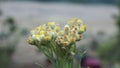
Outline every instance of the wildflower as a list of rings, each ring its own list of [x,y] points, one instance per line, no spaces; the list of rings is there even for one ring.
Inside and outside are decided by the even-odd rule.
[[[37,40],[40,41],[40,39],[41,35],[37,34],[32,36]]]
[[[51,24],[51,22],[48,22],[48,26],[52,25]]]
[[[46,26],[45,24],[44,24],[40,26],[40,30],[45,30]]]
[[[46,31],[42,30],[41,29],[40,34],[45,34],[45,32]]]
[[[68,35],[64,35],[63,38],[65,41],[68,41],[69,36]]]
[[[44,41],[45,37],[44,33],[43,35],[42,33],[40,36],[40,41]]]
[[[69,25],[65,25],[64,29],[65,31],[69,31],[70,29]]]
[[[31,37],[30,35],[27,40],[28,43],[32,45],[34,45],[34,41]]]
[[[57,37],[57,33],[55,31],[51,31],[53,32],[50,32],[50,35],[52,38],[56,38]]]
[[[36,32],[35,30],[31,30],[30,32],[32,35],[37,33]]]
[[[79,20],[78,18],[77,23],[81,24],[83,22],[80,18]]]
[[[56,24],[56,22],[48,22],[48,26],[50,26],[53,30],[55,28]]]
[[[71,37],[70,40],[71,43],[75,43],[75,38],[73,37]]]
[[[45,40],[48,41],[50,41],[51,37],[49,36],[45,36]]]
[[[59,31],[58,34],[60,35],[64,35],[64,31]]]
[[[64,43],[63,41],[64,46],[67,46],[69,44],[66,40]]]
[[[80,29],[80,31],[84,32],[85,30],[84,26],[81,26]]]
[[[68,25],[72,25],[74,21],[73,20],[69,20],[68,23]]]
[[[40,27],[36,27],[35,29],[36,31],[40,31]]]
[[[61,28],[58,26],[57,25],[55,29],[57,33],[58,32],[59,32]]]
[[[52,63],[54,63],[54,60],[52,59],[56,58],[56,61],[61,62],[59,63],[64,64],[64,66],[67,66],[68,68],[68,64],[72,64],[70,62],[66,62],[72,60],[73,60],[74,56],[74,54],[75,56],[77,52],[76,51],[77,49],[75,45],[77,44],[75,44],[78,40],[79,42],[82,38],[82,32],[83,34],[86,30],[86,28],[87,26],[83,24],[83,21],[77,18],[75,18],[70,20],[69,19],[68,24],[65,25],[63,31],[60,27],[56,22],[48,22],[48,24],[47,25],[43,24],[37,27],[33,30],[30,32],[30,36],[28,37],[27,42],[32,45],[44,45],[42,46],[37,47],[42,50],[46,56],[52,60],[53,60]],[[61,58],[59,59],[65,61],[65,63],[63,61],[63,63],[57,59]],[[56,66],[61,66],[59,65],[54,65]],[[55,67],[57,68],[59,67]],[[63,67],[65,68],[67,67]],[[72,68],[71,66],[70,68]],[[75,46],[72,46],[73,45]],[[66,59],[67,58],[69,59]]]

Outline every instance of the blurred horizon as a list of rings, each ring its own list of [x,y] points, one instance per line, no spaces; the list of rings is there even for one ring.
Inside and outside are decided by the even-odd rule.
[[[83,4],[81,3],[86,4],[115,4],[117,0],[0,0],[1,2],[4,1],[2,2],[12,1],[10,2],[14,1],[15,3],[15,1],[20,2],[29,2],[27,1],[32,2],[40,2],[47,3],[45,2],[52,3],[70,3],[79,4],[79,3]]]

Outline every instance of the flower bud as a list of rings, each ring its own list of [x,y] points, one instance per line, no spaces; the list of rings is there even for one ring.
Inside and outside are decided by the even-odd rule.
[[[77,22],[79,24],[81,24],[83,21],[80,19],[78,19]]]
[[[66,46],[69,44],[66,40],[64,43],[63,41],[63,45]]]
[[[51,39],[51,37],[49,36],[45,36],[45,40],[47,41],[50,41]]]
[[[48,22],[48,26],[50,26],[53,30],[55,28],[56,24],[56,22]]]
[[[62,36],[63,34],[64,36],[64,31],[59,31],[58,34]]]
[[[34,41],[31,37],[30,35],[27,40],[28,43],[32,45],[34,45]]]
[[[36,31],[34,30],[32,30],[30,31],[31,35],[36,34]]]
[[[70,40],[71,43],[75,43],[75,38],[73,37],[71,37]]]
[[[72,51],[71,50],[71,55],[74,56],[76,54]]]
[[[64,28],[64,30],[67,34],[70,29],[69,25],[65,25]]]

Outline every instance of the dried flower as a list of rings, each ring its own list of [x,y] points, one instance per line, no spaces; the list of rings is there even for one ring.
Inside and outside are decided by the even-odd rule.
[[[71,59],[72,60],[74,59],[70,57],[74,57],[74,56],[76,53],[77,47],[76,49],[76,44],[75,44],[76,42],[81,40],[82,38],[82,32],[83,34],[86,30],[86,27],[88,26],[84,25],[83,26],[83,22],[82,20],[77,18],[74,18],[70,20],[69,19],[68,24],[65,25],[63,30],[61,30],[60,26],[55,22],[48,22],[47,26],[46,24],[41,25],[37,27],[33,30],[30,32],[30,36],[29,36],[27,41],[28,41],[29,44],[36,45],[40,50],[41,48],[43,52],[47,57],[52,58],[54,59],[55,57],[53,56],[53,52],[54,54],[55,55],[57,59],[56,60],[60,62],[61,62],[61,58],[64,61],[68,62],[67,63],[71,63],[67,61],[70,59]],[[51,58],[51,62],[55,64],[55,63]],[[68,59],[65,58],[70,58]],[[66,63],[64,64],[67,65]]]

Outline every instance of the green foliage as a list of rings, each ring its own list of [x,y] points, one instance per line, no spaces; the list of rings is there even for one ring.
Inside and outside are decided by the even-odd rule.
[[[110,40],[109,40],[105,43],[100,46],[98,50],[99,53],[101,58],[108,61],[115,61],[113,62],[118,61],[116,62],[120,61],[120,1],[118,1],[117,4],[119,12],[116,19],[116,23],[118,30],[117,34],[114,38],[110,38]]]
[[[21,36],[26,35],[28,31],[26,30],[28,29],[18,29],[17,25],[16,27],[16,22],[15,21],[12,17],[8,17],[4,22],[5,25],[7,25],[9,31],[7,32],[0,32],[0,68],[11,68],[11,63],[10,65],[11,61],[11,56],[14,54],[16,46],[17,45],[19,41]],[[2,41],[4,42],[1,42]]]
[[[5,49],[1,48],[0,49],[0,68],[9,68],[10,59],[7,53],[6,47]]]
[[[98,54],[99,52],[100,58],[102,58],[103,60],[112,61],[113,61],[115,56],[112,54],[115,54],[116,44],[116,38],[112,39],[114,38],[109,38],[111,39],[106,42],[101,44],[98,49]]]
[[[12,17],[8,17],[5,21],[5,25],[6,23],[9,27],[9,31],[12,33],[16,31],[17,27],[15,23],[15,21]]]

